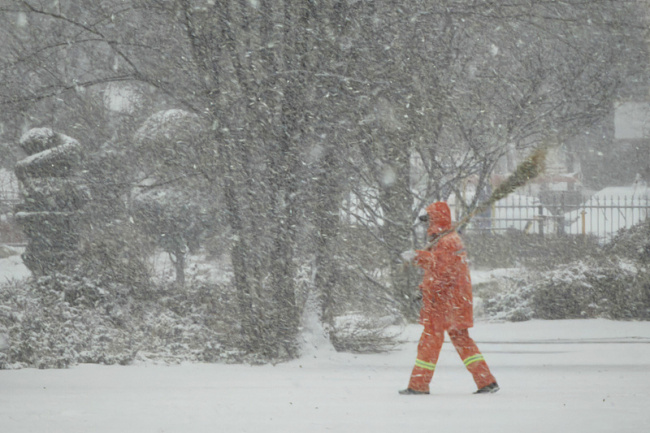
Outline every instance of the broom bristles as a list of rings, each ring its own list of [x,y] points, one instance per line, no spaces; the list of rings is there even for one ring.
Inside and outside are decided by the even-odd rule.
[[[467,224],[472,217],[485,211],[495,203],[504,198],[539,175],[544,171],[547,152],[548,147],[544,146],[536,149],[531,155],[518,165],[514,172],[503,182],[496,188],[488,199],[480,204],[471,212],[464,217],[455,225],[451,229],[444,231],[437,236],[436,239],[426,245],[424,249],[429,249],[436,245],[439,239],[448,234]]]
[[[547,148],[537,148],[528,158],[518,165],[514,172],[494,190],[490,197],[484,202],[478,205],[470,215],[481,213],[498,201],[506,197],[520,187],[523,186],[543,172],[545,168],[545,164]]]

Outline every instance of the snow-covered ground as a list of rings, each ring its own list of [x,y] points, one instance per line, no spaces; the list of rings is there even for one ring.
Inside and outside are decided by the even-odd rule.
[[[573,432],[642,432],[650,430],[650,322],[616,322],[598,319],[590,320],[501,323],[478,322],[472,332],[502,388],[496,395],[473,395],[474,385],[449,341],[444,346],[429,396],[399,396],[397,390],[406,386],[421,328],[414,324],[403,329],[403,342],[394,352],[372,355],[337,354],[321,337],[305,333],[304,357],[288,363],[260,366],[213,364],[187,364],[170,366],[146,364],[127,366],[81,365],[65,370],[0,370],[0,433],[46,433],[272,432],[412,432]],[[23,277],[25,271],[14,257],[0,261],[0,279]]]
[[[404,336],[407,341],[391,354],[357,355],[333,352],[326,346],[308,349],[309,354],[298,360],[273,366],[187,364],[175,366],[144,365],[118,366],[83,365],[64,370],[42,370],[28,369],[0,371],[0,431],[5,433],[44,432],[56,433],[151,432],[393,432],[416,431],[449,432],[641,432],[650,429],[650,327],[648,323],[586,320],[582,321],[536,321],[517,323],[480,323],[472,330],[502,388],[496,395],[473,395],[474,384],[450,344],[445,344],[429,396],[399,396],[396,390],[405,387],[413,361],[420,328],[415,325],[406,328]]]
[[[2,258],[0,255],[0,283],[8,282],[7,280],[17,279],[17,280],[29,277],[31,274],[27,268],[23,265],[20,255],[16,254],[8,257]],[[15,249],[21,252],[22,250]]]

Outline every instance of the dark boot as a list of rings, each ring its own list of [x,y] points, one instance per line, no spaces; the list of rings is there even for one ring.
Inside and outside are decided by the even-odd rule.
[[[429,393],[429,391],[419,391],[409,388],[405,388],[407,389],[401,390],[400,389],[399,394],[402,395],[428,395]]]
[[[490,384],[477,390],[475,393],[476,394],[493,393],[497,392],[500,388],[496,382],[494,382]]]

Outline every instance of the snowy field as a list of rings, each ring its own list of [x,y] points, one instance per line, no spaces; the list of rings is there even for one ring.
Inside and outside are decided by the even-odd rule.
[[[558,432],[650,432],[650,322],[619,322],[592,320],[492,323],[479,321],[472,332],[503,389],[493,395],[473,395],[474,384],[449,342],[444,346],[429,396],[399,396],[396,391],[406,386],[421,329],[417,324],[406,327],[401,335],[404,341],[394,352],[372,355],[337,353],[321,338],[306,331],[303,358],[288,363],[262,366],[209,364],[107,366],[83,364],[66,370],[45,370],[29,369],[0,371],[0,433],[48,433],[275,432],[425,432]],[[24,276],[20,262],[12,258],[0,260],[0,278]]]
[[[444,346],[430,396],[399,396],[396,391],[405,386],[413,361],[420,328],[414,325],[405,329],[404,336],[407,341],[395,351],[387,354],[361,355],[337,353],[323,347],[306,347],[307,353],[302,359],[274,366],[188,364],[173,366],[150,365],[120,366],[82,365],[64,370],[41,370],[29,369],[0,371],[0,431],[4,433],[41,432],[92,433],[115,432],[127,433],[182,432],[396,432],[415,431],[448,432],[644,432],[650,430],[650,327],[647,322],[573,321],[506,323],[478,323],[473,333],[503,389],[495,395],[473,395],[474,384],[448,341]]]

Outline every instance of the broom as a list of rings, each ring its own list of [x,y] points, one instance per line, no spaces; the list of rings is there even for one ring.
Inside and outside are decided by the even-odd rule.
[[[450,233],[456,231],[461,227],[468,223],[475,215],[482,213],[492,206],[493,204],[507,196],[536,177],[544,171],[548,146],[543,146],[536,149],[531,155],[518,165],[515,171],[502,183],[496,188],[488,199],[481,203],[471,212],[467,214],[453,227],[438,234],[435,239],[428,243],[424,248],[426,250],[433,248],[441,238]]]

